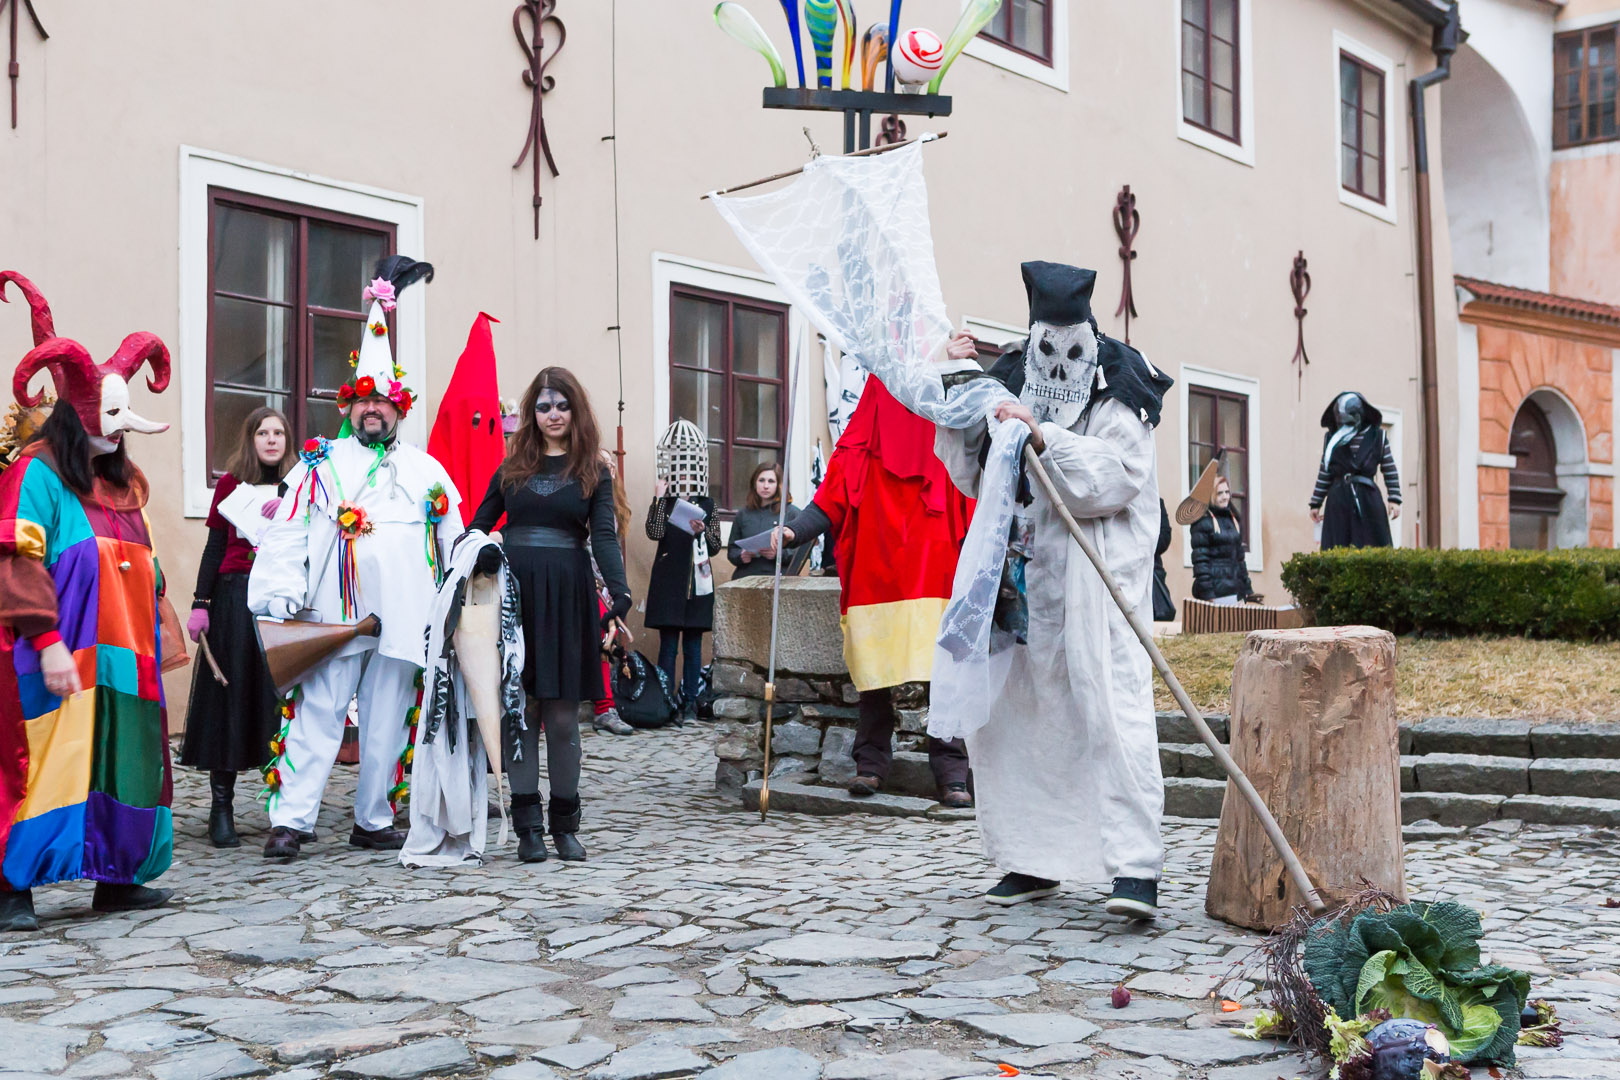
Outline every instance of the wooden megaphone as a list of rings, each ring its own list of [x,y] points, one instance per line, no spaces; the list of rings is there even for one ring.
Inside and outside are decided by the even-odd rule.
[[[283,621],[262,617],[255,620],[256,634],[273,682],[279,694],[286,694],[316,667],[358,637],[379,637],[381,630],[381,620],[373,613],[355,624],[331,624],[291,620]]]
[[[1205,468],[1188,496],[1179,504],[1174,516],[1177,523],[1184,526],[1189,526],[1203,517],[1212,501],[1214,496],[1216,482],[1219,477],[1220,459],[1212,458]]]

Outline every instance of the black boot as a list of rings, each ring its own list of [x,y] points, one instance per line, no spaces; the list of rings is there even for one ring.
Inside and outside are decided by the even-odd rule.
[[[91,904],[94,911],[107,913],[145,910],[163,905],[173,894],[172,890],[152,888],[137,884],[96,883]]]
[[[0,891],[0,932],[36,932],[40,928],[34,911],[30,889],[19,891]]]
[[[529,796],[536,800],[531,803],[519,803],[515,800],[523,796],[515,796],[512,808],[512,825],[518,840],[518,857],[522,862],[531,863],[544,862],[547,858],[542,813],[537,796]]]
[[[576,835],[581,822],[581,804],[579,799],[563,800],[554,796],[550,801],[549,811],[550,829],[559,858],[565,861],[584,861],[588,855]]]
[[[212,802],[209,819],[209,840],[215,848],[235,848],[241,846],[234,823],[233,799],[236,776],[234,771],[214,770],[210,774],[210,787]]]

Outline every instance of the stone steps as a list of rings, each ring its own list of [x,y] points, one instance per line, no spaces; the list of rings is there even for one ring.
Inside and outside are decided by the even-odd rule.
[[[1497,820],[1513,819],[1535,824],[1566,825],[1620,826],[1620,799],[1583,797],[1572,795],[1467,793],[1449,792],[1406,792],[1401,797],[1403,822],[1431,821],[1445,826],[1474,826]],[[1218,820],[1226,792],[1225,781],[1199,777],[1165,777],[1166,816]]]

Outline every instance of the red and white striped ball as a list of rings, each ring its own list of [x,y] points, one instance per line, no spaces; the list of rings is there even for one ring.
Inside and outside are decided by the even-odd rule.
[[[902,83],[915,85],[928,82],[940,69],[944,54],[944,42],[933,32],[925,28],[913,28],[901,32],[898,46],[893,52],[893,63],[896,79]]]

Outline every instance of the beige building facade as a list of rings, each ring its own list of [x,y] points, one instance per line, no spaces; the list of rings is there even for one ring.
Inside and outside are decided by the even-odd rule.
[[[804,161],[804,128],[831,153],[842,143],[838,117],[761,109],[765,64],[714,28],[709,0],[558,0],[545,31],[544,131],[559,174],[541,170],[537,240],[530,161],[515,169],[534,104],[506,5],[294,0],[274,8],[155,0],[139,5],[37,5],[51,37],[20,36],[17,126],[0,130],[0,265],[30,275],[53,304],[58,329],[103,356],[130,330],[153,330],[172,348],[175,383],[158,398],[137,389],[137,409],[175,426],[133,448],[155,486],[149,515],[178,607],[188,602],[215,470],[246,407],[267,400],[288,407],[303,430],[336,430],[332,379],[355,342],[365,263],[384,249],[432,261],[437,278],[406,293],[394,332],[398,356],[424,401],[405,431],[421,442],[476,314],[494,314],[503,394],[516,397],[540,366],[564,364],[582,377],[611,445],[622,393],[628,495],[638,514],[629,543],[632,586],[644,589],[653,547],[638,532],[653,481],[653,444],[666,423],[684,413],[710,432],[721,505],[733,504],[752,462],[786,453],[795,498],[804,501],[816,440],[830,453],[820,345],[699,196]],[[1248,526],[1255,588],[1279,598],[1282,561],[1315,543],[1306,508],[1322,446],[1321,411],[1339,390],[1361,390],[1384,411],[1407,489],[1400,543],[1423,540],[1418,292],[1408,80],[1434,68],[1433,17],[1443,5],[1401,0],[1019,0],[1019,23],[974,42],[945,80],[954,115],[908,126],[951,133],[926,153],[938,264],[953,318],[989,345],[1015,339],[1027,319],[1018,262],[1064,260],[1099,270],[1095,307],[1105,330],[1124,337],[1115,199],[1128,184],[1142,219],[1134,241],[1132,343],[1176,379],[1158,434],[1160,487],[1172,507],[1211,448],[1225,450]],[[1458,333],[1441,143],[1441,94],[1428,95],[1434,178],[1442,449],[1460,445]],[[1459,475],[1477,467],[1443,454],[1443,541],[1459,535]],[[903,22],[948,32],[961,0],[909,0]],[[20,358],[30,345],[24,308],[0,308],[0,354]],[[1300,254],[1308,264],[1303,366],[1290,275]],[[1165,558],[1178,599],[1191,582],[1184,530]],[[790,58],[777,3],[744,0]],[[792,357],[803,359],[800,386],[789,386]]]

